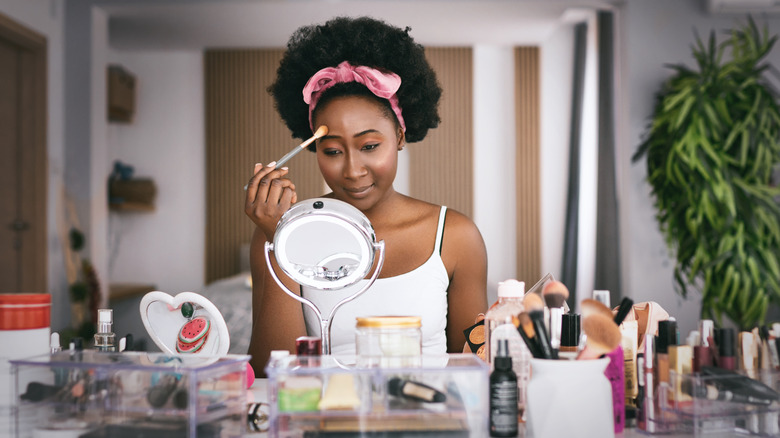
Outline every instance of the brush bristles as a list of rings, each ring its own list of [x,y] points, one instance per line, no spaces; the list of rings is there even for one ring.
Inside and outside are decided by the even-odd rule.
[[[543,309],[544,305],[544,302],[540,296],[536,293],[526,293],[523,298],[523,304],[526,311],[529,311]]]
[[[542,295],[553,294],[559,294],[563,296],[562,300],[564,301],[569,298],[570,293],[567,287],[561,282],[556,280],[546,284],[542,291]]]
[[[543,295],[546,306],[550,308],[562,308],[565,302],[565,298],[563,294],[556,292],[548,292]]]
[[[582,331],[586,334],[588,347],[592,347],[603,350],[603,354],[609,353],[618,347],[621,343],[622,335],[619,328],[614,322],[611,316],[607,316],[599,313],[596,313],[583,319],[582,324]]]
[[[613,314],[611,310],[606,305],[599,301],[589,298],[581,300],[580,307],[583,320],[589,316],[595,314],[600,314],[605,316],[609,318],[609,319],[613,319]]]
[[[519,328],[523,330],[528,337],[529,338],[535,338],[535,333],[532,320],[531,319],[527,312],[522,312],[517,316],[519,324]]]
[[[315,132],[313,136],[316,138],[319,138],[327,134],[328,132],[328,127],[324,125],[321,125]]]

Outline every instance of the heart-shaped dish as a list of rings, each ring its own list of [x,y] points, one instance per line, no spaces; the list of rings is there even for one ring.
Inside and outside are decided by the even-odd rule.
[[[221,313],[211,301],[199,294],[192,292],[183,292],[173,296],[161,291],[153,291],[148,293],[142,298],[139,309],[143,323],[148,333],[157,346],[165,353],[173,355],[184,355],[223,356],[227,354],[230,346],[229,332],[225,321]],[[182,354],[176,351],[176,344],[179,332],[182,327],[188,320],[181,312],[182,305],[187,302],[193,303],[194,311],[192,317],[203,316],[209,319],[211,328],[204,346],[195,353]]]

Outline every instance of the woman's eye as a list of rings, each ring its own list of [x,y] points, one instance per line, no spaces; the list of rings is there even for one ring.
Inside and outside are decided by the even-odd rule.
[[[324,154],[329,156],[336,155],[341,153],[341,151],[337,149],[327,149],[323,151]]]
[[[372,150],[380,146],[378,145],[380,144],[368,144],[363,147],[363,150]]]

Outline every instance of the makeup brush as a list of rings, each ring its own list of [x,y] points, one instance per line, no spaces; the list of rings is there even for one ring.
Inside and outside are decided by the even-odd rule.
[[[548,283],[543,289],[542,294],[548,307],[563,307],[563,303],[569,296],[569,289],[561,282],[556,280]]]
[[[275,162],[275,169],[279,168],[288,161],[313,142],[318,139],[324,136],[328,133],[328,127],[324,125],[320,125],[314,133],[314,135],[297,146],[281,158]],[[244,185],[244,189],[245,191],[249,185]]]
[[[622,335],[619,328],[614,322],[613,318],[602,313],[595,313],[583,318],[582,329],[587,337],[585,346],[576,359],[596,359],[616,349],[621,344]]]
[[[589,298],[587,298],[582,300],[580,304],[581,312],[583,320],[590,315],[595,314],[601,314],[611,319],[615,318],[610,308],[605,305],[599,301]]]
[[[557,351],[553,350],[550,343],[549,337],[548,337],[544,323],[544,312],[540,310],[536,310],[528,313],[529,316],[533,324],[536,339],[541,351],[542,358],[547,359],[558,359]]]
[[[544,309],[544,302],[540,295],[536,293],[526,293],[523,298],[523,305],[526,311],[539,310]]]
[[[517,330],[534,358],[544,358],[538,343],[536,341],[536,336],[532,320],[527,312],[522,312],[517,316],[519,323]]]
[[[558,351],[560,348],[562,317],[564,310],[563,306],[565,301],[569,296],[569,291],[565,285],[561,282],[556,280],[549,283],[545,286],[542,293],[545,303],[549,310],[549,324],[548,322],[550,341],[552,349]]]
[[[322,137],[328,133],[328,127],[324,125],[320,125],[314,133],[313,136],[303,142],[298,146],[289,152],[284,156],[276,162],[275,169],[280,167],[313,142],[317,139]]]
[[[633,300],[628,297],[624,297],[622,300],[614,317],[614,323],[620,326],[629,312],[632,308],[633,304]]]

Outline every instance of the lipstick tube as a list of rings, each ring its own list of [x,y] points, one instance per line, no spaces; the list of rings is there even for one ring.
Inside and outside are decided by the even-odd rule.
[[[718,356],[718,361],[717,366],[720,368],[732,371],[736,370],[735,337],[734,329],[730,328],[721,328],[715,331],[719,335],[717,336]]]
[[[714,335],[714,322],[711,320],[701,320],[699,323],[700,342],[696,345],[693,346],[693,359],[692,368],[693,372],[700,372],[703,366],[713,366],[713,359],[710,348],[709,341]]]

